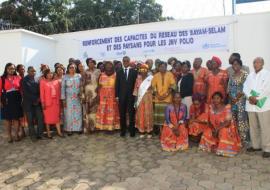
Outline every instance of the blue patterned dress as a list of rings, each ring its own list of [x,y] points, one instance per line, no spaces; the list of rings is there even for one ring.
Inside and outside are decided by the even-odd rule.
[[[80,84],[81,76],[80,74],[76,74],[72,77],[68,75],[65,75],[62,81],[61,95],[61,99],[66,101],[66,108],[64,108],[64,130],[68,132],[78,132],[82,131],[82,105],[81,107],[79,92],[80,94]]]
[[[246,110],[245,112],[246,97],[244,96],[242,96],[237,103],[233,104],[232,103],[230,98],[230,100],[232,112],[233,119],[238,129],[242,142],[242,143],[247,144],[249,140],[248,137],[249,127],[248,122],[248,118]],[[239,76],[235,76],[234,74],[230,77],[228,85],[228,93],[230,97],[235,98],[236,98],[238,93],[243,93],[243,85],[246,79],[248,74],[244,71],[241,70],[241,74]]]

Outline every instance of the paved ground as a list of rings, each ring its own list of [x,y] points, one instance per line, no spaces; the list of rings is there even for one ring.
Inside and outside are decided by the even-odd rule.
[[[0,189],[6,190],[11,189],[48,189],[52,190],[61,189],[66,189],[83,190],[88,189],[117,190],[159,190],[202,190],[206,189],[221,190],[270,190],[270,159],[263,159],[259,153],[253,154],[242,154],[235,158],[225,158],[200,152],[194,147],[185,152],[169,153],[161,151],[158,139],[156,138],[150,140],[137,138],[133,139],[129,138],[123,139],[117,134],[111,135],[101,133],[89,136],[81,135],[75,135],[66,139],[54,138],[54,140],[44,140],[33,144],[28,138],[19,143],[7,144],[0,135]]]

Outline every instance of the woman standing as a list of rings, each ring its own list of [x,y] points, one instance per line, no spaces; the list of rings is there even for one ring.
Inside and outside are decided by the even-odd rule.
[[[190,135],[195,138],[193,139],[199,140],[202,134],[207,127],[208,125],[209,110],[209,106],[205,103],[205,97],[202,95],[198,93],[192,96],[192,101],[193,103],[190,108],[189,125],[189,135]]]
[[[26,136],[24,128],[26,128],[28,126],[27,121],[26,115],[24,109],[23,112],[23,116],[24,117],[20,118],[19,123],[20,133],[20,135],[23,139]],[[21,89],[23,85],[22,86],[22,81],[25,75],[25,69],[24,65],[20,64],[18,66],[17,64],[16,70],[19,75],[21,78]],[[23,93],[23,90],[21,90],[21,93]]]
[[[61,95],[60,90],[60,82],[57,80],[53,80],[53,73],[48,69],[44,71],[44,80],[40,85],[40,94],[41,102],[43,110],[44,118],[44,123],[46,124],[47,134],[48,138],[52,139],[52,137],[50,131],[50,125],[55,125],[57,130],[58,136],[63,137],[61,130],[60,123],[60,99]]]
[[[137,97],[136,100],[135,107],[137,108],[136,115],[136,128],[138,129],[141,134],[140,138],[144,138],[144,134],[148,134],[146,138],[150,138],[152,137],[151,133],[153,129],[153,106],[152,97],[151,82],[153,78],[152,74],[148,76],[149,67],[145,64],[142,64],[139,69],[139,74],[136,81],[134,90],[133,95]]]
[[[64,76],[65,70],[64,66],[62,65],[60,65],[55,68],[54,78],[55,80],[59,80],[60,84],[61,83]]]
[[[181,101],[181,96],[178,92],[173,95],[173,102],[172,104],[167,106],[165,116],[165,123],[162,129],[161,136],[161,145],[163,150],[167,151],[171,151],[184,150],[188,149],[189,144],[188,143],[188,131],[185,125],[186,125],[186,121],[187,115],[186,116],[187,109],[186,105],[182,104]]]
[[[209,152],[214,152],[218,155],[230,157],[234,156],[239,153],[241,146],[241,140],[239,135],[237,129],[234,124],[231,112],[231,105],[224,105],[224,99],[222,93],[216,91],[212,96],[212,104],[210,108],[209,121],[209,126],[205,129],[203,134],[199,145],[199,149]]]
[[[232,106],[232,116],[235,123],[238,129],[243,145],[247,145],[248,141],[248,135],[249,129],[248,118],[247,114],[245,110],[246,100],[246,98],[244,94],[243,89],[244,82],[245,82],[248,75],[246,71],[242,70],[242,61],[239,59],[235,59],[232,63],[233,72],[229,80],[228,87],[229,100]]]
[[[84,131],[85,133],[89,133],[94,131],[96,123],[96,113],[98,105],[98,93],[97,95],[98,87],[98,80],[100,75],[100,71],[95,67],[96,65],[96,61],[90,58],[89,57],[86,61],[88,68],[82,77],[81,82],[81,98],[83,109],[83,113]]]
[[[152,86],[154,98],[154,122],[155,130],[156,134],[159,134],[160,129],[163,125],[165,118],[164,114],[167,106],[172,100],[172,92],[175,88],[176,87],[176,83],[174,77],[172,73],[167,71],[167,63],[163,62],[159,62],[159,68],[158,66],[159,72],[154,75],[152,82]]]
[[[120,122],[118,106],[116,101],[115,94],[115,88],[116,74],[114,70],[113,63],[109,61],[106,61],[104,67],[105,65],[105,72],[101,74],[100,78],[99,79],[99,105],[97,110],[96,119],[96,128],[100,130],[105,130],[112,131],[118,129],[120,129]]]
[[[64,77],[62,81],[61,88],[61,99],[63,103],[64,111],[64,130],[67,132],[69,136],[73,134],[73,132],[77,132],[81,133],[82,131],[82,109],[79,96],[80,90],[80,84],[81,76],[80,74],[76,74],[76,64],[74,63],[70,63],[67,68],[67,73]]]
[[[191,74],[190,71],[191,65],[189,61],[184,61],[182,64],[182,75],[179,81],[178,82],[177,87],[178,85],[178,92],[180,92],[182,100],[182,103],[186,105],[187,107],[187,119],[189,116],[189,110],[192,103],[193,86],[194,80],[192,72]]]
[[[21,88],[21,77],[16,75],[16,69],[14,64],[10,63],[9,63],[7,64],[6,64],[4,72],[1,78],[0,85],[1,92],[0,90],[1,103],[0,103],[2,110],[1,109],[2,118],[5,121],[4,124],[6,128],[9,143],[13,142],[12,129],[12,125],[14,126],[15,130],[15,141],[19,141],[20,140],[19,131],[19,119],[23,116],[22,105],[21,107],[22,101],[22,97],[20,92]]]
[[[224,98],[225,101],[226,99],[226,93],[228,82],[228,75],[227,71],[223,70],[220,69],[222,63],[220,59],[217,57],[213,56],[211,62],[212,60],[211,66],[211,70],[208,75],[206,80],[207,82],[208,92],[207,103],[210,104],[212,99],[212,95],[216,92],[220,92]]]

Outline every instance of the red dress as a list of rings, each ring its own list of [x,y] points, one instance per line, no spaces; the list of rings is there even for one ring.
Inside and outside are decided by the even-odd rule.
[[[208,122],[209,116],[209,107],[206,103],[204,106],[204,109],[201,113],[201,110],[195,108],[193,104],[192,104],[190,108],[190,116],[189,118],[191,119],[189,125],[189,135],[196,136],[202,134],[207,127],[207,123],[205,124],[200,123],[195,121],[192,121],[193,118],[201,122]]]
[[[44,120],[45,124],[56,124],[60,123],[60,99],[61,97],[60,84],[59,80],[48,81],[46,80],[42,80],[42,81],[40,84],[40,96],[42,105],[46,106],[45,107],[45,109],[43,111],[44,116]]]
[[[207,79],[206,79],[208,86],[207,99],[207,103],[211,103],[212,96],[215,92],[219,92],[222,93],[224,99],[226,97],[226,93],[227,87],[226,85],[228,81],[228,75],[227,71],[223,70],[220,70],[220,72],[218,74],[214,75],[213,72],[208,73]]]
[[[232,119],[231,110],[231,106],[227,105],[223,110],[217,113],[216,114],[213,110],[211,106],[210,109],[209,120],[213,127],[214,128],[208,127],[205,129],[203,134],[199,145],[199,149],[204,150],[202,151],[214,152],[218,155],[231,157],[236,155],[240,150],[241,146],[241,140],[236,127],[235,126]],[[229,127],[219,129],[221,124],[222,122],[230,120],[231,121],[231,125]],[[218,129],[218,132],[216,138],[213,134],[214,129]]]
[[[182,121],[185,122],[187,117],[186,112],[187,114],[187,110],[186,105],[182,104],[181,105],[180,107],[175,109],[173,105],[171,105],[167,106],[165,116],[166,120],[161,132],[161,139],[160,137],[162,149],[166,151],[171,151],[184,150],[188,149],[189,144],[188,143],[188,131],[186,127],[185,128],[185,123],[181,123],[178,121]],[[172,130],[172,126],[178,126],[179,134],[181,135],[177,136],[175,135]]]
[[[201,68],[197,71],[196,72],[193,68],[192,72],[194,79],[193,90],[193,94],[197,94],[198,93],[204,95],[206,95],[207,92],[206,87],[206,78],[208,74],[208,70],[205,68]]]

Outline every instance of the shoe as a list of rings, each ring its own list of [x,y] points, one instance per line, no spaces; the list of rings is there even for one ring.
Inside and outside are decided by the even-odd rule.
[[[131,138],[135,137],[135,133],[130,133],[130,137],[133,137]]]
[[[147,135],[147,138],[150,139],[152,138],[152,135]]]
[[[9,142],[7,143],[13,143],[13,140],[11,139],[7,141]]]
[[[66,137],[62,134],[63,135],[57,135],[61,138],[65,138]]]
[[[49,139],[53,139],[53,137],[51,136],[46,137]]]
[[[140,138],[144,138],[146,136],[144,135],[140,135]]]
[[[44,137],[40,136],[39,136],[35,139],[40,140],[46,140]]]
[[[120,137],[125,137],[126,135],[126,133],[122,132],[120,133]]]
[[[72,136],[74,134],[70,132],[66,134],[69,136]]]
[[[252,147],[248,148],[247,147],[247,152],[252,152],[261,151],[263,149],[256,149]]]
[[[265,158],[270,158],[270,152],[263,152],[262,157]]]

